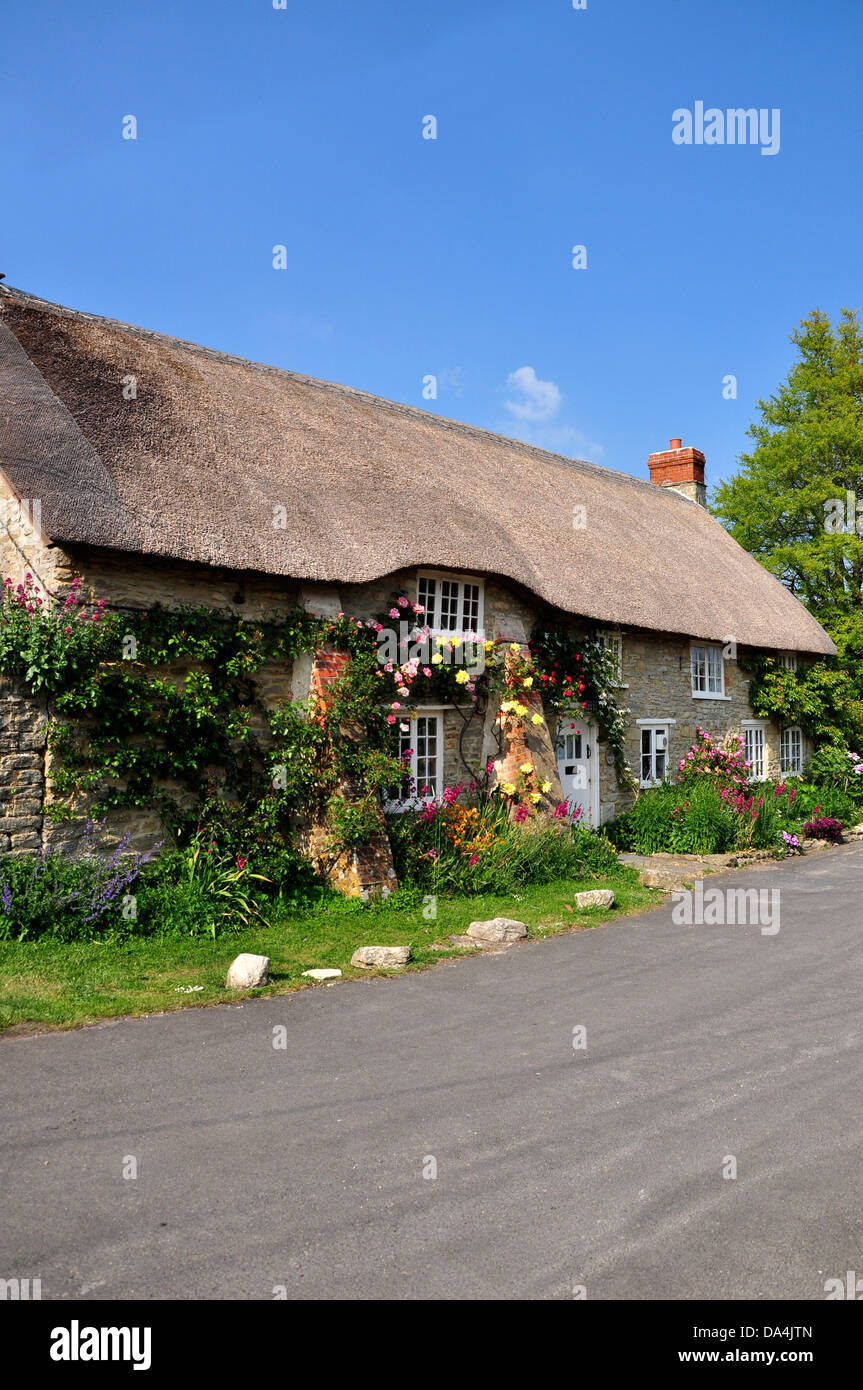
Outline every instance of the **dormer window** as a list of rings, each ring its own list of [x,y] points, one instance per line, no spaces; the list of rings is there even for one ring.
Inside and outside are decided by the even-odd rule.
[[[417,600],[426,609],[422,620],[428,625],[433,635],[480,636],[484,630],[484,585],[482,580],[471,577],[434,572],[419,572],[417,584]]]

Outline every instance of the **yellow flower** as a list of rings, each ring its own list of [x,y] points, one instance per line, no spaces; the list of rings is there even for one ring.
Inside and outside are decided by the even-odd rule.
[[[494,644],[492,641],[485,641],[484,645],[486,653],[490,652],[493,648]]]
[[[506,714],[512,711],[516,706],[514,701],[503,701],[500,706],[501,712]]]
[[[542,716],[536,713],[531,717],[531,721],[533,725],[538,726],[542,725],[543,721]]]
[[[524,762],[520,767],[519,771],[524,774],[530,774],[533,770],[533,766],[528,762]]]
[[[531,688],[533,684],[533,677],[528,677],[523,680],[523,687],[527,689]]]
[[[431,664],[442,664],[443,658],[441,654],[437,653],[431,657]]]
[[[469,679],[468,672],[462,669],[458,671],[455,677],[456,683],[463,685],[467,683]]]
[[[546,794],[550,791],[551,787],[550,781],[545,780],[541,785],[541,791]]]
[[[540,798],[540,794],[536,792],[529,795],[530,802],[535,805],[539,802]]]
[[[515,712],[520,716],[524,716],[527,712],[527,707],[520,703],[515,703]]]
[[[516,789],[514,784],[510,783],[506,783],[503,787],[504,794],[509,795],[513,795]]]
[[[461,638],[457,636],[453,636],[450,640],[453,649],[457,648],[461,643]]]
[[[511,642],[509,648],[511,652],[515,653],[519,653],[521,649],[520,644],[516,642]]]

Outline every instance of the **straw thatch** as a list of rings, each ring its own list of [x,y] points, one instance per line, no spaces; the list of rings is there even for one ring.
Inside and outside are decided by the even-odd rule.
[[[0,467],[19,497],[41,497],[43,530],[53,539],[316,581],[364,582],[404,567],[423,565],[510,577],[561,610],[606,622],[760,646],[824,653],[834,650],[822,627],[702,508],[668,489],[581,461],[572,460],[352,389],[250,362],[128,325],[70,310],[6,288],[0,294]],[[123,399],[122,381],[135,376],[137,399]],[[586,528],[572,525],[575,506],[586,507]]]

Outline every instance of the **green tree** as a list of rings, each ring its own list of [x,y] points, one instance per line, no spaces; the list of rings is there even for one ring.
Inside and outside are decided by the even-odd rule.
[[[800,682],[772,680],[773,686],[806,684],[810,699],[830,689],[830,714],[818,732],[826,734],[825,722],[852,740],[859,729],[860,701],[863,696],[863,366],[863,332],[857,312],[843,309],[835,327],[826,313],[814,310],[790,336],[798,353],[785,380],[767,401],[758,401],[760,416],[747,430],[755,447],[741,455],[739,472],[716,489],[713,511],[734,537],[801,600],[832,636],[840,655],[836,661],[820,662],[801,673]]]

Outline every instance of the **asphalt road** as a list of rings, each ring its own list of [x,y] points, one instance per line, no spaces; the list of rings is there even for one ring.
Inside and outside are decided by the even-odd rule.
[[[562,1299],[582,1284],[589,1299],[824,1298],[824,1281],[863,1267],[863,844],[709,882],[711,886],[780,888],[781,927],[772,937],[751,926],[675,926],[670,909],[392,980],[373,980],[68,1033],[7,1040],[0,1045],[0,1276],[41,1277],[43,1298],[268,1299],[283,1285],[289,1298]],[[137,1158],[137,1179],[122,1177],[125,1156]],[[573,1028],[586,1027],[587,1049],[573,1048]],[[273,1048],[273,1028],[286,1028],[287,1049]],[[427,1158],[437,1161],[437,1178],[422,1176]]]

